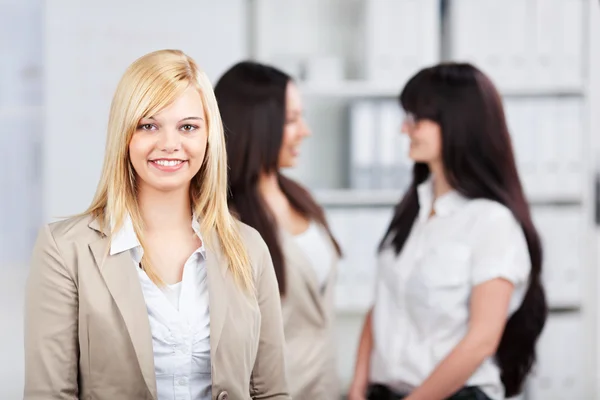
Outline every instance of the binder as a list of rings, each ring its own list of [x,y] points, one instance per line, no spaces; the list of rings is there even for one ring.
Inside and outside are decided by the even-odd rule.
[[[376,173],[377,169],[376,167],[377,113],[376,105],[368,101],[358,101],[351,104],[350,109],[350,187],[353,189],[375,189],[379,187],[379,181]]]
[[[380,124],[377,133],[379,137],[378,173],[380,180],[380,189],[394,189],[402,184],[401,179],[402,179],[400,157],[401,157],[398,137],[402,135],[400,131],[401,127],[401,112],[397,102],[385,101],[378,104],[380,114],[379,118]]]

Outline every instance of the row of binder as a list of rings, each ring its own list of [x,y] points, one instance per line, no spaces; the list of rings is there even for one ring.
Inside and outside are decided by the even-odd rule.
[[[567,88],[582,88],[584,76],[586,14],[589,0],[451,0],[449,17],[450,45],[450,59],[471,61],[490,74],[500,87],[508,90]]]
[[[440,0],[387,0],[363,1],[361,6],[343,1],[330,1],[325,8],[320,2],[307,1],[299,9],[292,1],[280,2],[261,0],[259,8],[261,19],[259,41],[260,58],[272,62],[307,59],[319,56],[335,56],[344,71],[337,75],[345,79],[359,77],[370,82],[383,82],[401,86],[415,70],[439,61],[442,53],[451,59],[472,62],[489,74],[504,90],[568,90],[582,90],[584,83],[586,40],[588,0],[448,0],[447,13],[440,13]],[[448,28],[442,33],[444,24]]]
[[[583,117],[583,100],[578,97],[538,97],[532,98],[506,98],[505,103],[505,113],[518,167],[526,193],[531,199],[578,199],[582,195],[584,182],[582,178],[585,170]],[[409,140],[405,134],[401,134],[402,112],[397,102],[389,100],[358,100],[349,105],[350,189],[396,189],[403,190],[410,184],[412,163],[408,156]]]
[[[258,59],[274,64],[287,71],[310,82],[328,83],[350,79],[363,79],[370,82],[380,81],[400,86],[416,68],[434,63],[439,60],[440,48],[440,24],[439,0],[391,0],[361,1],[329,0],[325,2],[317,0],[305,0],[300,3],[293,0],[260,0],[255,2],[253,14],[257,20],[255,46]]]
[[[361,100],[351,103],[349,111],[350,147],[350,188],[359,190],[388,189],[403,189],[410,183],[412,162],[408,157],[410,143],[407,136],[401,133],[402,117],[398,103],[393,101],[377,101]]]
[[[555,199],[581,199],[584,185],[585,159],[584,148],[585,138],[583,108],[583,99],[576,97],[545,97],[547,98],[510,99],[505,102],[506,114],[520,173],[526,193],[530,198]]]

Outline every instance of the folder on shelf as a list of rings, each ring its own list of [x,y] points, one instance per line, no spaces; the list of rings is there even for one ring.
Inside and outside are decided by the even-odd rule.
[[[396,101],[383,101],[378,104],[380,126],[378,132],[380,137],[378,141],[380,149],[378,159],[379,161],[380,189],[392,189],[404,191],[410,183],[411,179],[412,161],[408,158],[409,144],[409,140],[407,136],[401,132],[403,113]]]
[[[397,173],[399,169],[398,156],[399,149],[397,145],[397,138],[400,134],[400,120],[399,116],[400,112],[398,105],[394,102],[382,102],[378,104],[379,112],[380,129],[377,131],[380,137],[379,141],[378,173],[380,177],[380,188],[385,189],[389,189],[394,188],[398,178]]]
[[[376,189],[378,186],[378,177],[376,173],[376,145],[378,124],[377,123],[377,109],[374,103],[367,101],[357,101],[350,104],[350,185],[352,189]]]

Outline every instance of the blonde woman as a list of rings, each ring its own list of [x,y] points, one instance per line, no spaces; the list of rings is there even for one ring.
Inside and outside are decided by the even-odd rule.
[[[278,287],[268,249],[257,231],[233,219],[226,205],[227,166],[223,130],[211,85],[194,61],[180,51],[163,50],[141,57],[128,68],[117,88],[110,111],[106,154],[101,178],[94,201],[84,215],[48,225],[40,231],[33,255],[26,296],[25,358],[25,399],[189,399],[194,400],[289,399],[284,373],[283,334]]]

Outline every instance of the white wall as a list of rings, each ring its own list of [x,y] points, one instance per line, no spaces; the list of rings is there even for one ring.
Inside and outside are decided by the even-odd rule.
[[[160,0],[137,2],[114,0],[90,3],[73,0],[48,0],[46,4],[45,23],[45,99],[44,176],[44,219],[48,220],[80,212],[86,209],[94,195],[103,159],[109,105],[119,79],[128,65],[141,55],[161,48],[178,48],[191,55],[214,81],[230,64],[246,56],[246,0],[187,0],[169,4]]]

